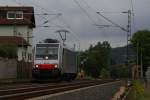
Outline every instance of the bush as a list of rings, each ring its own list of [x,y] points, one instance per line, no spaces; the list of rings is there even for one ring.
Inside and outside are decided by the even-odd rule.
[[[133,88],[134,96],[135,98],[144,97],[145,94],[144,87],[143,83],[139,80],[133,80],[131,84],[132,84]]]
[[[110,72],[107,70],[103,68],[101,71],[100,76],[100,78],[105,79],[110,79]]]
[[[17,58],[17,46],[16,45],[8,44],[0,44],[0,57],[7,58]]]

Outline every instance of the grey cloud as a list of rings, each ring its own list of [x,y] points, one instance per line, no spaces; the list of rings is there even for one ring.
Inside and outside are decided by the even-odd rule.
[[[68,38],[67,42],[70,44],[77,43],[77,45],[80,39],[82,49],[87,49],[90,44],[94,44],[98,41],[102,41],[106,40],[110,42],[113,47],[114,47],[127,44],[126,43],[126,32],[125,32],[118,28],[98,28],[92,24],[95,24],[88,17],[77,5],[73,0],[16,0],[17,1],[23,5],[35,6],[35,12],[61,13],[63,14],[63,18],[61,17],[57,18],[51,22],[46,25],[53,25],[55,24],[65,26],[64,21],[68,23],[70,25],[71,29],[67,27],[64,27],[67,29],[72,33],[68,34]],[[110,24],[102,18],[97,16],[96,11],[103,11],[116,12],[127,11],[130,7],[131,9],[130,0],[78,0],[87,12],[92,18],[95,22],[97,24]],[[149,9],[150,7],[150,1],[148,0],[133,0],[134,6],[135,16],[135,28],[133,28],[133,32],[134,32],[139,29],[149,29],[150,27],[149,19],[150,17]],[[52,27],[48,28],[40,28],[34,29],[34,34],[35,38],[34,39],[34,43],[45,38],[49,37],[56,38],[60,39],[59,35],[55,33],[55,31],[61,29],[58,27]],[[126,27],[127,23],[127,15],[117,14],[103,14],[108,17],[115,22],[124,27]],[[0,0],[0,4],[3,5],[17,5],[19,4],[14,2],[15,0]],[[43,17],[36,16],[37,20],[36,21],[37,24],[41,23],[46,19],[43,19]],[[54,17],[53,16],[49,17],[45,18],[50,20]],[[90,7],[86,4],[87,2],[90,6]]]

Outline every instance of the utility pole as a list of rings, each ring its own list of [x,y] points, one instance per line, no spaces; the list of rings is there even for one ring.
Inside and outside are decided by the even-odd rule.
[[[141,79],[143,79],[143,67],[142,54],[142,48],[139,49],[141,49],[140,58],[141,64],[140,68],[141,70],[140,69],[141,73]]]
[[[119,28],[127,33],[127,38],[126,36],[127,40],[127,45],[126,54],[126,58],[127,62],[126,60],[127,67],[129,67],[129,62],[130,58],[129,51],[129,45],[131,38],[131,19],[132,15],[134,15],[133,11],[132,13],[131,10],[127,10],[129,11],[122,12],[120,13],[124,13],[128,15],[128,23],[126,28],[125,28],[114,22],[108,18],[104,16],[104,15],[99,12],[95,12],[98,14],[106,20],[112,24],[112,25],[105,25],[103,26],[106,27],[110,27],[110,26],[114,25],[114,27],[119,27]],[[104,25],[97,25],[95,26],[102,26]],[[133,69],[132,71],[134,71]]]
[[[131,13],[132,15],[131,10],[127,10],[129,11],[121,12],[122,13],[127,13],[128,15],[128,24],[126,28],[125,28],[114,22],[100,13],[101,12],[95,12],[102,17],[113,25],[115,26],[113,27],[118,27],[122,30],[126,32],[127,32],[127,58],[126,56],[127,60],[127,66],[129,63],[129,45],[128,47],[131,37]],[[105,28],[105,26],[108,27],[112,25],[104,25]],[[103,26],[101,25],[95,25],[98,26]]]
[[[129,53],[129,45],[131,37],[131,10],[126,11],[128,12],[121,12],[123,13],[127,13],[128,15],[128,19],[127,32],[126,30],[127,34],[127,67],[129,64],[129,58],[130,60]]]
[[[129,63],[129,58],[130,60],[129,53],[129,45],[131,37],[131,10],[128,10],[128,20],[127,31],[128,29],[127,38],[127,66]]]
[[[139,48],[139,43],[137,41],[137,45],[136,49],[137,47],[136,53],[137,51],[136,56],[136,68],[137,74],[137,78],[139,78],[139,54],[138,56]]]

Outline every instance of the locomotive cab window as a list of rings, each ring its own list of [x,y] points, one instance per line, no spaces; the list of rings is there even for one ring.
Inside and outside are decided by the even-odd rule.
[[[58,48],[56,47],[37,47],[36,50],[36,59],[45,59],[45,57],[49,57],[46,59],[51,60],[57,60],[58,58]]]

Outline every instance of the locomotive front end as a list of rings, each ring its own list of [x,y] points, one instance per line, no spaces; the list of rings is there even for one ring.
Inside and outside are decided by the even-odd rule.
[[[47,79],[60,77],[59,59],[59,44],[54,44],[54,43],[52,44],[48,43],[44,43],[42,44],[36,44],[35,52],[34,65],[32,71],[32,75],[34,78]]]

